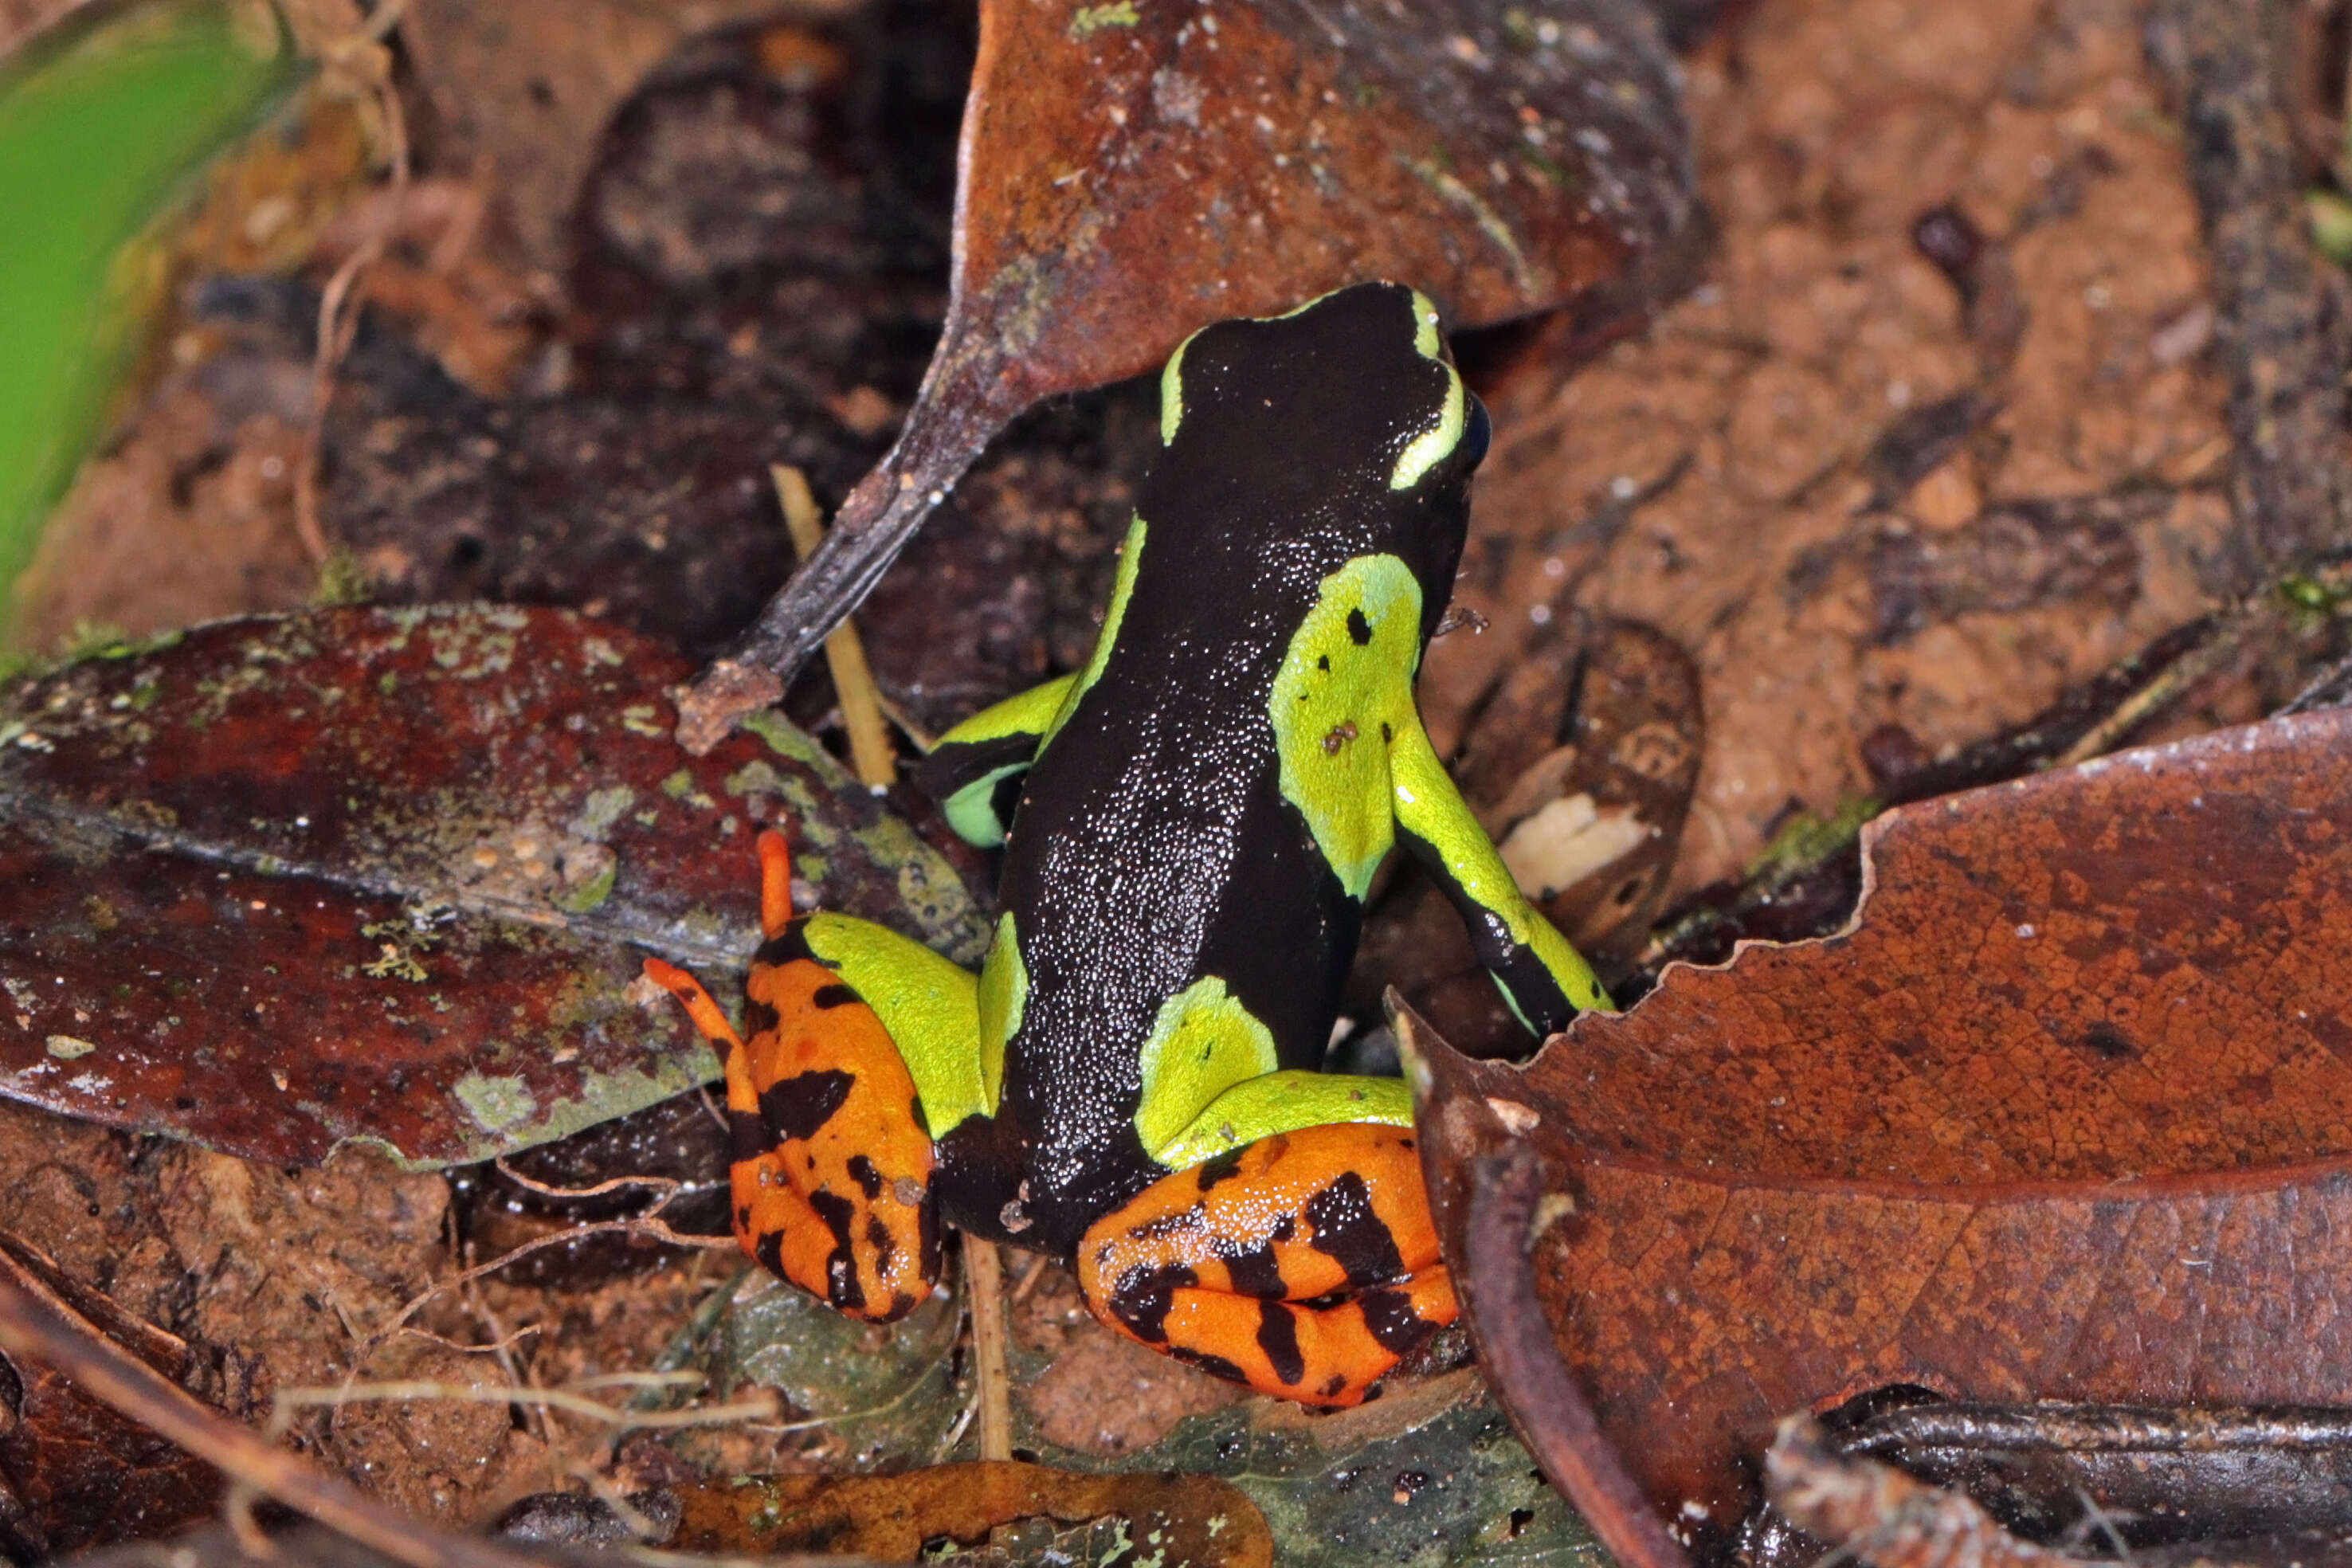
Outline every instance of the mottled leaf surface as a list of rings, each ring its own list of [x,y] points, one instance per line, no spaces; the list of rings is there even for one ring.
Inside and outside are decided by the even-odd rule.
[[[316,1162],[346,1139],[375,1141],[411,1163],[483,1160],[639,1108],[714,1075],[717,1063],[667,1002],[635,983],[647,952],[689,966],[727,998],[758,935],[754,831],[764,819],[790,822],[802,900],[881,920],[969,963],[985,934],[958,873],[796,730],[764,721],[698,760],[677,750],[666,689],[686,667],[661,646],[558,611],[475,608],[338,611],[215,625],[152,651],[87,660],[5,694],[0,717],[0,1092],[70,1114],[278,1162]]]
[[[1620,1463],[1661,1516],[1727,1527],[1749,1500],[1742,1454],[1759,1452],[1775,1417],[1899,1382],[1979,1402],[2342,1404],[2352,1400],[2352,714],[2277,720],[1898,810],[1870,829],[1866,900],[1848,931],[1814,943],[1747,946],[1720,969],[1670,968],[1657,993],[1622,1017],[1587,1016],[1525,1068],[1463,1059],[1407,1017],[1421,1062],[1427,1159],[1444,1234],[1502,1396],[1548,1466],[1601,1476]],[[1576,1436],[1572,1396],[1547,1383],[1566,1372],[1596,1425]]]

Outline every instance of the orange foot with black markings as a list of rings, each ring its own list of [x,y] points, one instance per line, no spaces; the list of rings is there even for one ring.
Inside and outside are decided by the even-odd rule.
[[[734,1231],[752,1258],[846,1313],[876,1322],[899,1319],[929,1294],[941,1269],[938,1212],[931,1188],[933,1144],[913,1114],[915,1089],[903,1058],[873,1012],[833,970],[805,955],[791,910],[788,849],[782,836],[770,829],[760,836],[764,943],[748,981],[752,1036],[743,1042],[694,977],[657,959],[646,960],[646,973],[678,998],[724,1061],[730,1137]]]
[[[1134,1340],[1264,1393],[1315,1405],[1352,1405],[1362,1401],[1381,1378],[1458,1314],[1450,1278],[1441,1263],[1411,1130],[1349,1122],[1318,1126],[1264,1139],[1158,1182],[1086,1232],[1077,1258],[1081,1288],[1098,1318]]]

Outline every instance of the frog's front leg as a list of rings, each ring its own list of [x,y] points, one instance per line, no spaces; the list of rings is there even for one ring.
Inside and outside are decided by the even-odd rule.
[[[1132,1339],[1262,1393],[1327,1406],[1358,1405],[1388,1372],[1457,1314],[1450,1277],[1441,1263],[1411,1127],[1345,1121],[1308,1126],[1260,1138],[1161,1179],[1087,1231],[1076,1256],[1080,1288],[1098,1318]]]
[[[760,836],[764,936],[748,985],[751,1039],[741,1040],[698,983],[677,967],[649,958],[646,973],[678,997],[723,1058],[730,1134],[734,1232],[746,1252],[775,1273],[853,1315],[881,1322],[902,1317],[927,1295],[941,1271],[939,1212],[931,1188],[934,1133],[980,1105],[974,979],[907,938],[866,922],[828,914],[793,918],[786,841],[772,830]]]

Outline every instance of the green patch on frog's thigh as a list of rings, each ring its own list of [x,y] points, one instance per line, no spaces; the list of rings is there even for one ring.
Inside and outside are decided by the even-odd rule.
[[[1049,724],[1039,748],[1041,752],[1063,725],[1068,721],[1087,691],[1100,677],[1108,661],[1133,592],[1148,531],[1146,521],[1139,513],[1134,517],[1121,546],[1119,561],[1103,625],[1087,664],[1072,681],[1064,700]]]
[[[1029,983],[1014,914],[1009,910],[1001,915],[978,984],[978,1062],[988,1113],[992,1115],[1000,1100],[1007,1042],[1019,1031],[1024,1016]]]
[[[1281,1070],[1245,1080],[1222,1093],[1156,1154],[1171,1169],[1186,1169],[1266,1137],[1332,1123],[1366,1122],[1409,1127],[1412,1121],[1411,1093],[1403,1079],[1321,1073],[1308,1070]]]
[[[970,1116],[992,1114],[995,1106],[981,1066],[978,983],[970,973],[917,942],[872,922],[830,912],[810,917],[802,933],[812,954],[836,973],[871,1009],[897,1047],[914,1083],[931,1136],[938,1138]]]
[[[951,828],[962,838],[984,848],[1003,844],[1011,826],[1006,813],[999,811],[1000,785],[1026,771],[1067,700],[1076,676],[1059,677],[982,710],[941,735],[921,765],[922,781],[940,805]]]
[[[1423,589],[1407,566],[1392,554],[1358,556],[1323,580],[1317,603],[1292,638],[1272,688],[1269,715],[1276,740],[1281,792],[1303,816],[1343,889],[1360,901],[1394,837],[1388,743],[1400,724],[1413,721],[1412,684],[1420,649]]]
[[[1576,1010],[1609,1010],[1613,1006],[1591,967],[1520,891],[1502,858],[1439,761],[1415,712],[1409,712],[1396,724],[1390,752],[1396,824],[1421,863],[1472,926],[1474,944],[1524,1024],[1534,1015],[1558,1009],[1527,1005],[1535,998],[1518,993],[1534,981],[1528,963]]]
[[[1009,835],[1010,824],[997,809],[996,792],[1005,780],[1026,773],[1030,763],[1026,761],[1001,765],[975,778],[950,793],[941,803],[941,811],[952,831],[966,842],[984,849],[1001,846]]]
[[[989,706],[952,727],[939,738],[934,754],[953,747],[1025,737],[1041,740],[1066,699],[1076,675],[1066,675],[1046,681]]]
[[[1212,1103],[1237,1083],[1274,1071],[1279,1060],[1271,1031],[1214,975],[1201,979],[1163,1002],[1139,1054],[1140,1095],[1133,1123],[1143,1149],[1155,1152],[1174,1139]]]

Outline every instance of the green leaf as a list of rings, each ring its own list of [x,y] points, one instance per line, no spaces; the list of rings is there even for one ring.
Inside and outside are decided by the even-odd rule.
[[[151,4],[91,6],[0,63],[0,210],[9,220],[0,252],[0,628],[5,628],[7,590],[32,554],[41,523],[93,437],[139,340],[141,251],[131,244],[157,218],[188,174],[278,102],[298,75],[274,11],[246,0],[159,0]]]

